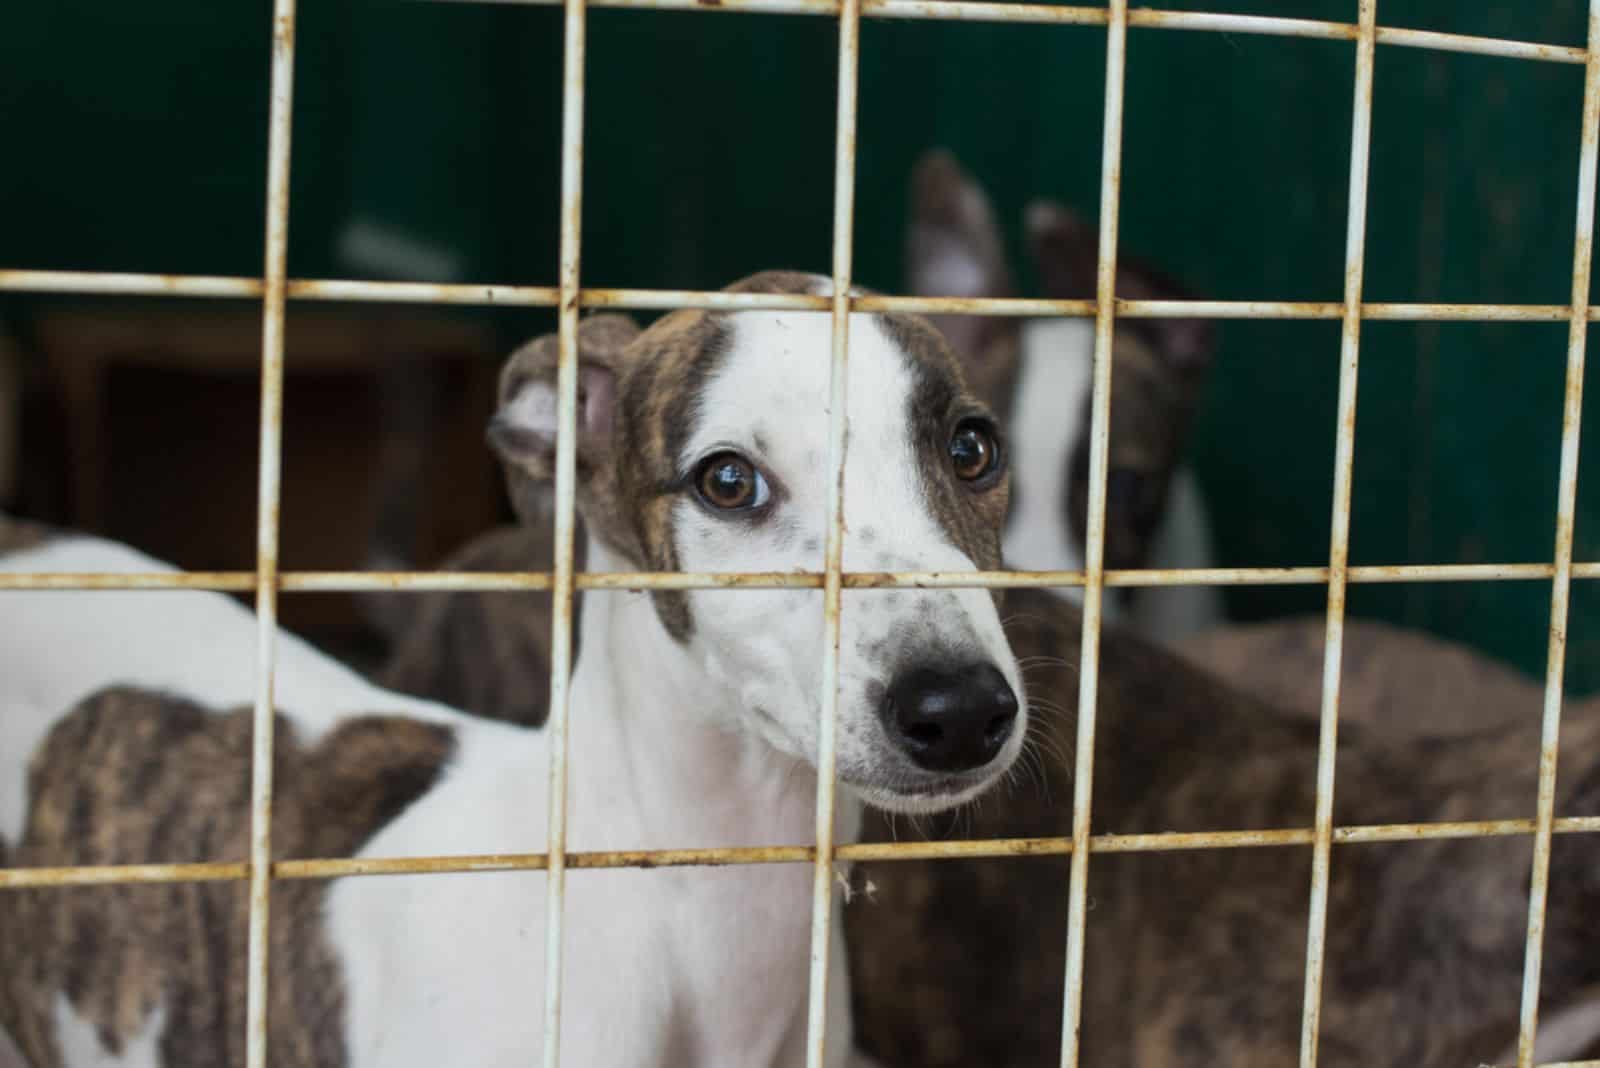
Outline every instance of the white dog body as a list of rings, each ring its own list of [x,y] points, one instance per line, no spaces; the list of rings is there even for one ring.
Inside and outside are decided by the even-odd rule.
[[[571,851],[808,844],[814,835],[822,622],[816,589],[588,594],[571,691],[567,823]],[[590,370],[616,377],[617,418],[656,419],[639,455],[582,455],[588,500],[629,501],[640,517],[667,497],[667,519],[623,552],[603,506],[587,517],[589,571],[637,570],[672,552],[683,570],[788,571],[821,567],[830,328],[827,315],[748,312],[669,316],[630,347],[630,367]],[[571,871],[567,877],[562,1013],[563,1062],[575,1065],[799,1065],[805,1058],[812,871],[807,864]],[[546,874],[535,871],[336,879],[312,920],[337,967],[325,998],[344,997],[328,1037],[348,1065],[528,1065],[539,1055],[545,1024]],[[118,786],[50,743],[80,703],[114,686],[204,706],[218,724],[254,699],[257,622],[250,610],[221,594],[166,591],[0,591],[0,863],[9,844],[27,859],[42,839],[41,790],[62,779],[109,800]],[[904,811],[931,811],[976,796],[1010,766],[1026,732],[1019,671],[986,590],[866,591],[846,597],[840,656],[838,838],[855,834],[861,796]],[[983,418],[931,328],[859,314],[851,320],[850,445],[845,477],[848,568],[973,570],[997,561],[1004,481],[966,486],[947,473],[946,435]],[[449,746],[413,799],[376,825],[354,855],[381,857],[543,852],[547,841],[549,736],[379,690],[286,633],[277,638],[278,740],[298,756],[364,723],[402,734],[421,723]],[[68,1066],[174,1064],[174,1005],[147,995],[144,1012],[109,1020],[66,987],[25,991],[25,1001],[55,1005],[54,1023],[0,1021],[20,1043],[49,1042]],[[953,664],[978,664],[997,704],[976,707],[983,738],[950,755],[963,726],[893,705],[920,696],[904,681]],[[0,557],[0,569],[29,572],[171,571],[134,550],[92,539],[70,537]],[[554,385],[543,364],[502,388],[503,441],[534,469],[554,438],[554,408],[536,396]],[[736,450],[771,493],[764,512],[722,514],[690,496],[674,474]],[[848,991],[837,921],[830,965],[828,1063],[849,1060]],[[105,955],[71,962],[129,1003],[143,991],[211,979],[94,973]],[[41,933],[18,951],[46,963],[82,950]],[[640,405],[662,400],[673,367],[688,394],[650,415]],[[753,284],[819,291],[815,278],[759,275]],[[273,950],[279,969],[295,968],[302,946]],[[314,1026],[280,1010],[272,1029]],[[943,690],[929,708],[951,708]]]

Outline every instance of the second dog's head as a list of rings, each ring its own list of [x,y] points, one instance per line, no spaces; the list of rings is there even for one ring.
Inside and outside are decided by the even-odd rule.
[[[641,332],[622,316],[597,316],[580,324],[578,504],[591,537],[640,570],[707,572],[819,572],[824,561],[832,327],[826,312],[698,311],[675,312]],[[965,801],[988,787],[1009,767],[1023,744],[1027,719],[1020,674],[988,590],[845,590],[839,665],[838,770],[840,781],[872,803],[899,811],[931,811]],[[846,571],[972,571],[998,568],[1008,489],[1005,442],[988,409],[964,384],[960,366],[936,330],[916,317],[856,313],[850,321],[844,563]],[[783,753],[815,762],[825,635],[820,592],[814,589],[653,590],[655,620],[705,677],[706,715],[757,734]],[[513,492],[553,476],[557,341],[548,336],[518,350],[502,374],[500,407],[489,438],[512,474]],[[830,282],[817,276],[770,272],[729,287],[731,291],[827,294]]]
[[[1012,566],[1048,569],[1075,565],[1085,543],[1089,478],[1090,400],[1094,330],[1090,319],[1023,320],[1001,316],[939,315],[931,318],[947,336],[979,393],[1025,438],[1016,451],[1032,455],[1021,462],[1014,496],[1029,500],[1027,515],[1013,514],[1007,555]],[[1215,329],[1202,319],[1120,319],[1114,335],[1106,517],[1106,566],[1114,568],[1144,567],[1167,506],[1173,475],[1188,450],[1190,428],[1216,347]],[[1018,295],[993,207],[982,186],[948,153],[937,149],[922,156],[912,174],[906,256],[910,291],[918,295],[1000,299]],[[1093,299],[1096,293],[1098,235],[1095,228],[1057,201],[1033,201],[1026,214],[1026,238],[1042,296],[1052,299]],[[1180,300],[1191,296],[1183,286],[1151,266],[1123,254],[1117,267],[1116,292],[1122,298]],[[1030,411],[1017,411],[1024,387],[1041,392]],[[1065,445],[1056,457],[1057,438]]]

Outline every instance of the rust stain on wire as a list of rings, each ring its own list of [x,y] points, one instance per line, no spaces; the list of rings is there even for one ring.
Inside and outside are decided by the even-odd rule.
[[[823,589],[824,635],[816,767],[817,774],[807,1013],[806,1068],[825,1068],[837,796],[836,753],[842,613],[842,558],[845,526],[844,491],[848,442],[848,369],[852,276],[859,76],[860,0],[842,0],[839,10],[831,291],[831,349],[828,420],[828,458],[830,474],[826,496]]]
[[[628,868],[812,862],[818,877],[813,929],[811,1059],[819,1064],[825,1036],[817,998],[825,983],[829,859],[935,859],[1072,855],[1063,1064],[1075,1064],[1086,876],[1089,853],[1314,845],[1314,867],[1301,1064],[1315,1065],[1328,854],[1333,844],[1526,834],[1535,837],[1518,1066],[1529,1068],[1534,1040],[1551,834],[1600,831],[1600,819],[1556,819],[1553,804],[1567,612],[1571,580],[1600,578],[1600,564],[1571,562],[1586,325],[1600,317],[1588,302],[1597,130],[1600,120],[1595,51],[1600,45],[1600,0],[1591,0],[1588,49],[1377,26],[1373,0],[1364,0],[1360,23],[1128,8],[1123,0],[1104,8],[930,0],[595,0],[595,7],[839,16],[841,60],[835,220],[835,296],[578,288],[584,0],[527,0],[567,5],[561,275],[558,287],[286,279],[289,155],[295,22],[293,0],[277,0],[273,28],[266,265],[262,278],[149,273],[0,270],[0,290],[264,301],[257,562],[255,572],[0,576],[0,589],[202,589],[257,594],[259,671],[252,764],[252,826],[249,862],[0,870],[0,888],[222,880],[249,881],[251,894],[247,1055],[250,1068],[266,1064],[266,939],[270,879],[548,869],[551,889],[546,1058],[552,1065],[559,1032],[562,874],[566,868]],[[1086,588],[1077,811],[1073,837],[997,841],[832,845],[832,697],[826,698],[826,782],[818,798],[818,846],[565,853],[563,803],[553,804],[550,853],[529,855],[270,862],[271,720],[277,593],[323,590],[554,590],[556,597],[555,641],[570,644],[573,589],[822,588],[833,606],[827,625],[836,647],[840,589],[1073,585]],[[1085,572],[843,573],[836,543],[823,573],[579,575],[572,566],[573,330],[579,308],[761,308],[834,314],[836,390],[847,345],[858,21],[860,17],[1107,26],[1107,151],[1103,157],[1101,261],[1095,302],[864,296],[853,302],[862,311],[960,312],[979,315],[1096,317],[1097,350],[1089,560]],[[562,476],[558,476],[558,551],[554,572],[489,574],[278,572],[284,307],[289,300],[558,307],[561,315]],[[1345,299],[1339,302],[1117,300],[1108,281],[1114,266],[1123,66],[1127,27],[1356,41],[1358,71]],[[1341,319],[1344,339],[1333,541],[1328,567],[1103,571],[1104,440],[1110,397],[1102,373],[1112,318]],[[1321,583],[1330,586],[1317,823],[1308,829],[1093,836],[1087,833],[1100,610],[1103,586]],[[1587,65],[1578,216],[1571,305],[1361,303],[1360,290],[1372,54],[1378,44]],[[1354,374],[1361,320],[1569,322],[1569,355],[1554,562],[1550,563],[1348,567],[1350,457],[1354,435]],[[1533,820],[1333,828],[1331,751],[1337,731],[1338,665],[1345,586],[1351,582],[1553,580],[1538,812]],[[566,674],[552,678],[552,718],[562,742],[552,760],[551,797],[564,799]],[[840,514],[836,486],[832,512],[836,541]]]
[[[286,880],[546,870],[548,853],[279,860],[272,865],[272,879]],[[0,869],[0,891],[58,886],[120,885],[249,880],[248,862],[199,862],[190,863]],[[568,852],[567,867],[587,870],[733,866],[813,862],[817,851],[810,845]],[[1070,855],[1074,850],[1072,837],[841,844],[835,848],[836,859],[852,861],[908,861],[1017,858]],[[1141,853],[1304,846],[1315,842],[1313,828],[1096,835],[1089,838],[1089,850],[1098,853]],[[1347,826],[1333,829],[1335,845],[1534,835],[1538,828],[1535,819]],[[1552,829],[1555,834],[1600,834],[1600,816],[1554,819]]]
[[[279,592],[507,592],[548,591],[554,588],[554,572],[279,572]],[[0,590],[143,590],[247,592],[257,588],[255,572],[48,573],[0,573]],[[820,572],[578,572],[573,577],[578,590],[822,589],[825,575]],[[1055,571],[893,572],[844,572],[840,578],[844,589],[1049,588],[1083,586],[1087,578],[1082,570]],[[1106,570],[1103,579],[1106,586],[1124,587],[1311,585],[1328,582],[1329,570],[1324,566]],[[1553,578],[1556,566],[1539,562],[1423,565],[1362,565],[1346,568],[1347,582],[1357,583],[1532,581]],[[1573,563],[1573,580],[1600,579],[1600,562]]]
[[[1590,0],[1587,33],[1589,59],[1586,68],[1572,274],[1572,291],[1557,510],[1554,527],[1554,556],[1536,816],[1537,825],[1533,853],[1517,1061],[1518,1068],[1532,1065],[1536,1037],[1554,807],[1571,579],[1584,374],[1588,328],[1597,161],[1600,138],[1600,0]]]
[[[1333,801],[1347,575],[1359,358],[1359,349],[1376,32],[1376,0],[1361,0],[1354,92],[1347,225],[1344,314],[1342,321],[1338,416],[1330,540],[1326,632],[1317,772],[1312,868],[1306,942],[1305,978],[1299,1068],[1315,1068],[1318,1052],[1333,819]]]
[[[574,579],[575,575],[577,411],[579,373],[578,326],[581,241],[586,39],[586,0],[565,0],[563,57],[560,244],[559,262],[558,421],[555,487],[554,566],[552,577],[552,629],[549,715],[546,729],[549,739],[548,818],[543,1066],[553,1068],[559,1065],[562,1012],[567,811],[568,724],[573,665]]]
[[[862,16],[889,19],[1032,23],[1067,25],[1106,26],[1109,16],[1104,7],[1063,6],[1028,3],[992,3],[967,0],[863,0]],[[1128,24],[1132,28],[1222,32],[1238,34],[1357,42],[1361,33],[1359,25],[1327,20],[1137,8],[1129,11]],[[1397,27],[1377,27],[1376,43],[1436,51],[1468,53],[1536,61],[1581,64],[1586,60],[1585,49],[1516,40],[1490,38]],[[836,0],[594,0],[592,7],[690,11],[698,10],[822,16],[836,15],[841,7]],[[444,0],[450,2],[553,4],[559,0]]]
[[[276,666],[278,570],[286,296],[285,289],[290,203],[290,163],[294,62],[295,0],[275,0],[272,37],[263,303],[255,601],[257,620],[256,688],[252,724],[249,902],[247,947],[246,1068],[265,1068],[268,1060],[268,990],[271,863],[271,826],[273,783],[274,675]]]
[[[1090,859],[1091,807],[1096,725],[1098,672],[1104,586],[1104,554],[1112,378],[1111,369],[1119,214],[1128,0],[1111,0],[1107,15],[1105,86],[1097,259],[1095,339],[1093,373],[1082,636],[1073,794],[1073,848],[1069,883],[1060,1064],[1065,1068],[1075,1068],[1079,1062],[1088,869]]]
[[[285,294],[289,299],[310,301],[555,307],[560,303],[559,288],[489,284],[435,284],[353,280],[301,279],[285,281]],[[22,270],[0,270],[0,291],[206,298],[261,298],[265,288],[259,278]],[[579,307],[642,310],[673,310],[687,308],[829,312],[830,297],[804,294],[597,288],[579,290]],[[1340,302],[1272,301],[1138,300],[1118,298],[1114,306],[1118,318],[1183,318],[1297,320],[1342,320],[1346,306]],[[1017,299],[874,295],[851,298],[858,311],[1015,317],[1095,317],[1094,300]],[[1408,321],[1567,322],[1573,314],[1571,306],[1554,305],[1371,302],[1360,305],[1362,320]],[[1600,321],[1600,309],[1587,308],[1589,321]]]

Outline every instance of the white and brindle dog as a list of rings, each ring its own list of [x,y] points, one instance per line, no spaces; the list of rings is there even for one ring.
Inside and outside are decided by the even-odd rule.
[[[0,865],[23,866],[241,859],[245,854],[256,618],[232,599],[193,591],[0,593]],[[818,590],[610,593],[587,598],[572,692],[568,843],[573,850],[804,843],[813,835],[823,631]],[[603,360],[582,352],[578,481],[590,570],[792,571],[823,566],[830,324],[827,314],[693,311],[670,315]],[[275,1065],[526,1065],[541,1047],[546,876],[528,872],[276,882],[269,1020]],[[574,871],[567,878],[563,1053],[573,1065],[790,1065],[804,1060],[811,873],[802,865],[763,865],[710,870]],[[275,853],[282,857],[539,852],[546,846],[547,735],[377,689],[287,634],[278,641]],[[0,891],[0,1021],[35,1067],[241,1063],[243,1045],[245,888],[228,882]],[[974,798],[1007,772],[1028,731],[1019,670],[988,590],[847,591],[841,645],[838,757],[841,837],[854,835],[862,800],[896,811],[933,812]],[[1008,486],[1001,437],[936,330],[914,317],[856,314],[850,324],[846,569],[996,568]],[[533,344],[513,357],[491,441],[532,480],[551,477],[556,420],[554,346]],[[140,553],[96,539],[54,538],[0,556],[5,571],[165,571]],[[834,942],[829,1063],[846,1063],[851,1045],[842,945]],[[769,272],[734,290],[825,293],[825,278]]]

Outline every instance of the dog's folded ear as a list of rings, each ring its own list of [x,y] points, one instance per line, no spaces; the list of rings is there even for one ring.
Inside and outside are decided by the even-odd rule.
[[[487,430],[488,442],[505,467],[513,505],[524,522],[548,510],[548,483],[554,478],[559,407],[557,384],[559,337],[551,333],[524,344],[507,361],[500,375],[498,408]],[[580,478],[602,461],[611,446],[616,404],[616,381],[621,353],[641,330],[629,316],[603,313],[581,321],[578,328],[578,466]]]
[[[911,295],[975,298],[1008,298],[1016,294],[999,227],[985,192],[946,149],[933,149],[923,155],[912,169],[906,251],[907,284]],[[984,393],[991,378],[1003,380],[1009,372],[1013,353],[992,351],[995,343],[1015,332],[1016,320],[1010,318],[936,314],[929,317],[961,359],[974,386]]]
[[[1030,204],[1026,213],[1026,229],[1030,254],[1038,272],[1044,296],[1050,299],[1092,299],[1096,296],[1098,268],[1098,232],[1090,224],[1058,201],[1042,200]],[[1146,335],[1171,369],[1181,374],[1199,375],[1209,368],[1217,340],[1212,322],[1192,318],[1129,319],[1126,324]],[[1119,255],[1114,293],[1120,298],[1139,300],[1188,300],[1193,295],[1180,283],[1147,264]]]

